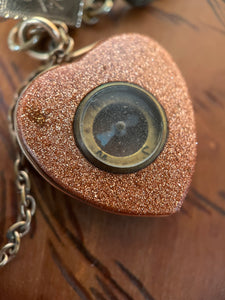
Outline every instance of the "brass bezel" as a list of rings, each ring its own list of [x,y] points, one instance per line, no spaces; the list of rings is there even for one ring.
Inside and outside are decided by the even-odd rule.
[[[167,139],[168,132],[168,128],[166,115],[164,110],[162,106],[152,94],[136,84],[125,82],[108,82],[110,83],[103,84],[94,89],[83,98],[78,107],[75,113],[73,127],[75,140],[77,145],[80,150],[89,161],[97,167],[106,171],[114,173],[132,173],[137,171],[147,166],[154,161],[163,149]],[[162,125],[160,140],[156,147],[149,148],[147,145],[150,139],[150,133],[149,133],[145,143],[138,151],[131,155],[122,157],[122,160],[127,164],[119,164],[121,157],[112,156],[102,150],[97,144],[91,132],[84,137],[82,125],[83,124],[82,120],[84,115],[85,109],[88,103],[92,97],[104,89],[109,87],[116,86],[123,86],[125,85],[137,89],[143,93],[148,96],[148,97],[157,110],[161,119]],[[147,122],[151,122],[151,118],[146,118]],[[96,153],[100,153],[100,156],[94,155],[94,151]],[[148,147],[148,151],[151,152],[147,154],[146,147]],[[105,160],[105,156],[107,156],[107,163]],[[114,160],[114,164],[110,163]],[[144,111],[141,112],[147,115]],[[138,162],[134,162],[138,160]]]

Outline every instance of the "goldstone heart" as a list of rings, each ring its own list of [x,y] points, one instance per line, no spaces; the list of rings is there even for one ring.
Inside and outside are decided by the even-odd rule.
[[[169,215],[179,210],[187,193],[196,160],[196,139],[194,118],[192,106],[185,82],[176,65],[168,54],[158,43],[147,37],[136,34],[126,34],[116,36],[98,44],[89,52],[76,61],[49,69],[35,78],[23,92],[18,101],[16,108],[15,119],[18,141],[25,154],[34,167],[53,185],[68,194],[87,203],[111,212],[132,215]],[[87,160],[77,146],[74,137],[73,127],[74,115],[79,104],[86,95],[97,87],[108,82],[129,82],[137,85],[154,95],[165,111],[168,124],[168,137],[163,150],[153,162],[146,167],[134,173],[126,174],[115,174],[101,170]]]

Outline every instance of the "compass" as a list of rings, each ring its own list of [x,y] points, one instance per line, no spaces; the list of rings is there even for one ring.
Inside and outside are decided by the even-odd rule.
[[[77,145],[85,157],[96,166],[109,172],[118,173],[129,173],[137,171],[149,165],[159,155],[163,148],[166,141],[167,133],[167,121],[165,111],[154,96],[144,89],[137,85],[125,82],[112,82],[102,85],[96,88],[87,95],[80,103],[74,117],[74,135]]]

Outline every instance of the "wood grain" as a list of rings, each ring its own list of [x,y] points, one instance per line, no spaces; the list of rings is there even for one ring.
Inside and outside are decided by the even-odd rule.
[[[187,82],[194,106],[198,133],[198,154],[196,170],[190,191],[181,212],[169,218],[136,218],[112,215],[87,206],[64,195],[50,186],[31,169],[32,177],[32,188],[37,200],[38,209],[30,234],[23,240],[21,249],[17,258],[0,271],[0,300],[31,300],[95,299],[99,300],[148,299],[178,300],[189,299],[220,300],[225,299],[225,152],[225,120],[224,116],[225,100],[225,60],[224,56],[225,42],[225,4],[223,0],[168,0],[153,1],[147,8],[133,9],[119,1],[115,9],[109,16],[102,19],[100,23],[93,27],[83,26],[80,30],[72,31],[77,48],[114,34],[125,32],[136,32],[148,35],[160,42],[172,55],[180,68]],[[0,227],[0,243],[4,242],[6,229],[15,220],[18,205],[14,183],[13,162],[15,155],[8,131],[7,122],[7,113],[17,86],[38,66],[37,62],[23,54],[9,52],[6,41],[7,35],[14,22],[10,21],[1,23],[0,66]]]

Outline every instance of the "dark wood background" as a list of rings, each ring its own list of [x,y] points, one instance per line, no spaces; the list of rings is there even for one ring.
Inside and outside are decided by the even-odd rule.
[[[31,232],[23,241],[18,257],[7,266],[0,270],[0,300],[62,300],[66,299],[127,300],[151,299],[176,300],[192,299],[217,300],[225,299],[225,125],[225,2],[221,0],[157,0],[144,9],[131,9],[127,4],[120,2],[109,16],[102,18],[99,24],[93,27],[83,26],[80,30],[72,31],[77,48],[114,34],[125,32],[137,32],[151,36],[158,41],[171,53],[181,70],[187,82],[193,102],[196,115],[198,142],[198,154],[196,170],[189,194],[180,213],[167,218],[136,218],[112,215],[87,206],[64,195],[52,188],[32,170],[32,187],[37,199],[38,208]],[[17,209],[17,197],[14,183],[13,160],[15,156],[7,125],[7,112],[14,93],[19,85],[39,63],[23,54],[10,53],[7,47],[7,34],[15,22],[9,21],[0,24],[0,153],[0,242],[4,242],[6,229],[16,219]]]

